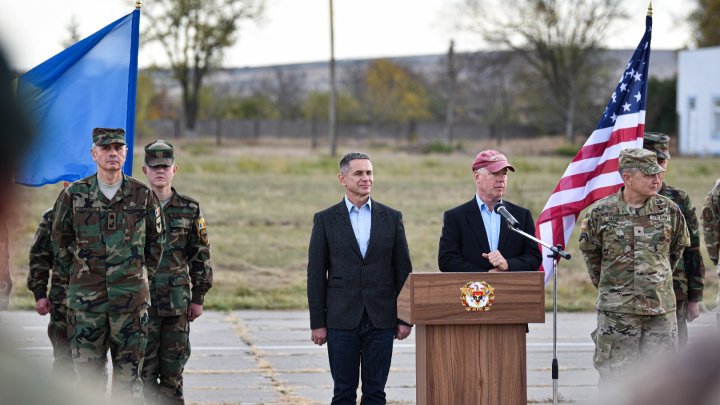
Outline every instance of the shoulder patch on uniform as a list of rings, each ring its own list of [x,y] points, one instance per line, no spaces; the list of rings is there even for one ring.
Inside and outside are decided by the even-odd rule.
[[[196,228],[197,228],[198,236],[203,244],[207,245],[208,243],[207,227],[204,218],[201,216],[195,220]]]

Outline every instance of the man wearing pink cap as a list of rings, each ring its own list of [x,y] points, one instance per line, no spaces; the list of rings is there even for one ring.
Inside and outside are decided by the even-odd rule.
[[[466,203],[445,212],[442,232],[439,243],[438,263],[441,272],[537,271],[541,262],[541,253],[536,243],[512,231],[507,222],[496,210],[502,204],[517,221],[519,229],[530,234],[535,234],[534,221],[529,210],[502,199],[507,186],[507,172],[516,170],[502,153],[494,150],[484,150],[477,155],[472,165],[473,175],[477,191],[475,197]]]

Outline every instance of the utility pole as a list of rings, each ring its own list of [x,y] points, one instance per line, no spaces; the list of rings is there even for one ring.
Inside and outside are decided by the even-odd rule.
[[[454,41],[451,39],[448,51],[447,60],[447,93],[446,117],[445,134],[445,142],[449,147],[453,141],[453,134],[455,119],[456,90],[457,84],[457,77],[458,75],[455,62]]]
[[[334,45],[334,23],[333,0],[329,0],[330,30],[330,84],[329,107],[329,132],[331,145],[330,154],[334,158],[337,153],[337,126],[336,119],[337,115],[336,108],[336,77],[335,68]]]

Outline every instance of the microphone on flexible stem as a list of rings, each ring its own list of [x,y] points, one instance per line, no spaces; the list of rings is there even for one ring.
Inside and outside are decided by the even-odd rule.
[[[520,224],[519,223],[509,212],[502,204],[497,204],[495,209],[500,215],[504,217],[508,224],[514,228],[518,228]]]

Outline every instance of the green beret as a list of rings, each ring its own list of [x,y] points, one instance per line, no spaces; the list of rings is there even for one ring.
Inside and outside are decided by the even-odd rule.
[[[658,165],[656,154],[646,149],[634,148],[621,150],[619,157],[619,170],[634,168],[639,170],[646,175],[652,175],[664,172],[666,170]]]
[[[145,162],[147,166],[152,167],[163,165],[166,166],[171,166],[174,162],[174,148],[172,144],[164,140],[157,140],[145,146]]]
[[[643,147],[648,150],[652,151],[656,153],[658,159],[670,159],[669,147],[670,137],[664,133],[654,132],[645,132],[644,136]]]
[[[115,143],[126,145],[125,134],[125,130],[121,128],[94,128],[92,134],[93,144],[98,145],[107,145]]]

